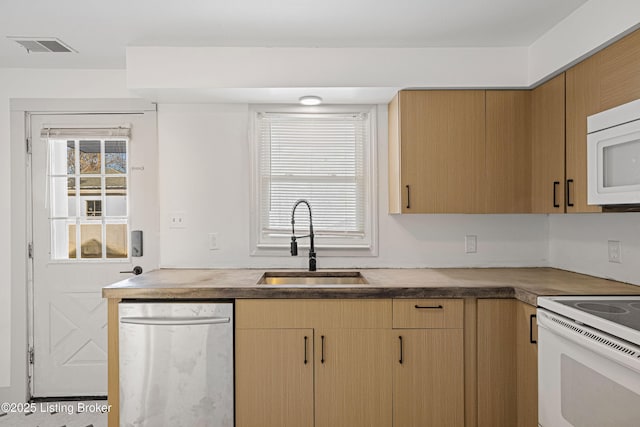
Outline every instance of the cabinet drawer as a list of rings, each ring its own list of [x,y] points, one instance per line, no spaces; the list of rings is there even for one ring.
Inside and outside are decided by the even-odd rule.
[[[236,303],[236,329],[255,328],[261,329],[268,328],[391,328],[392,303],[390,299],[372,299],[368,300],[348,299],[329,300],[325,299],[252,299],[244,300],[238,299]]]
[[[393,299],[393,328],[463,328],[463,299]]]

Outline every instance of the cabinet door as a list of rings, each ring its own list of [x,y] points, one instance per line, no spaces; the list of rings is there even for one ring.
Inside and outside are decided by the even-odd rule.
[[[390,330],[378,329],[321,329],[315,331],[315,401],[316,427],[392,427],[392,387]]]
[[[446,91],[401,91],[399,95],[399,118],[401,198],[401,213],[481,213],[484,207],[483,180],[485,173],[485,91],[450,90]]]
[[[517,425],[517,367],[515,343],[516,339],[516,301],[511,299],[478,299],[477,305],[477,389],[478,427],[512,427]]]
[[[595,55],[601,56],[601,107],[603,111],[640,98],[640,31],[635,31],[627,36]]]
[[[518,427],[538,427],[538,416],[537,343],[536,307],[518,301],[516,306],[517,338],[516,353],[517,351],[517,389]]]
[[[601,206],[587,204],[587,117],[600,111],[600,68],[601,54],[597,54],[570,69],[566,73],[566,170],[567,212],[576,213],[581,212],[601,212]]]
[[[486,92],[486,180],[484,184],[486,196],[485,200],[486,204],[484,212],[489,213],[529,213],[531,209],[531,96],[530,91],[518,90],[491,90]]]
[[[565,182],[564,178],[565,164],[565,77],[564,73],[532,91],[532,213],[565,213]]]
[[[313,412],[313,329],[236,329],[236,427],[310,427],[314,425]]]
[[[393,339],[396,349],[393,374],[393,400],[394,404],[393,425],[400,427],[464,427],[464,366],[463,329],[422,329],[405,330],[399,329],[393,331]]]

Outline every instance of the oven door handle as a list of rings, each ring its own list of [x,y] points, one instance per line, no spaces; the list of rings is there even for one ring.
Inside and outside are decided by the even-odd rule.
[[[539,328],[556,335],[583,347],[608,359],[613,360],[639,373],[640,373],[640,347],[623,340],[614,337],[595,329],[539,308],[537,311],[537,322]],[[543,335],[538,334],[539,351],[548,351],[545,347]]]

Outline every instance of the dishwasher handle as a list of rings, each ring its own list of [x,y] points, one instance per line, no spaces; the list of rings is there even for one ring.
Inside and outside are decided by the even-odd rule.
[[[230,323],[230,317],[124,317],[120,319],[120,323],[126,324],[145,325],[158,325],[177,326],[198,325],[219,324]]]

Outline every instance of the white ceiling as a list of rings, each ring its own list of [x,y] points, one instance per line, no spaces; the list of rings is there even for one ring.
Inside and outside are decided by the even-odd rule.
[[[185,0],[0,0],[0,67],[51,68],[125,68],[125,47],[130,46],[229,46],[306,47],[474,47],[528,46],[587,0]],[[29,54],[7,36],[57,37],[79,52],[63,54]]]

